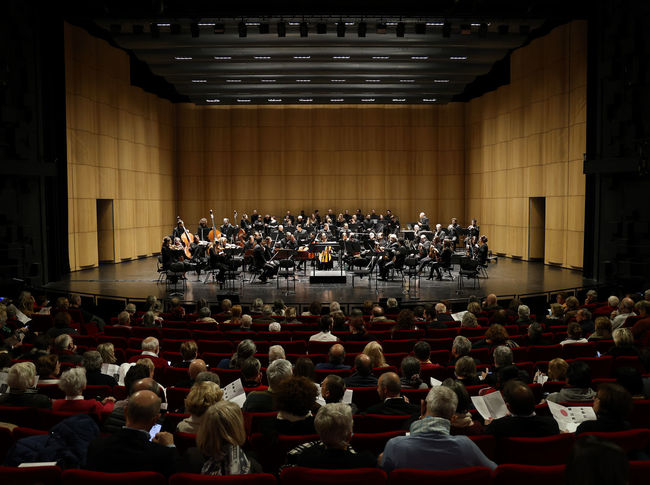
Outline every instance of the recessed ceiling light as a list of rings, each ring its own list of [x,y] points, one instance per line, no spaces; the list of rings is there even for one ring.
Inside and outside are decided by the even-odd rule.
[[[423,98],[422,101],[425,102],[435,102],[436,100],[436,98]]]
[[[261,60],[266,60],[271,59],[271,56],[254,56],[254,59]]]
[[[444,24],[444,22],[427,22],[426,25],[429,26],[443,26]]]
[[[309,59],[312,57],[310,56],[293,56],[294,59]]]
[[[410,83],[414,82],[414,79],[400,79],[400,82],[405,83]]]
[[[244,103],[250,102],[252,100],[248,99],[237,99],[237,102]]]
[[[365,82],[370,83],[378,83],[381,81],[378,79],[366,79]]]
[[[364,102],[374,102],[375,100],[375,98],[362,98],[361,101]]]
[[[299,26],[300,24],[300,22],[289,22],[287,23],[291,26]]]
[[[342,98],[333,98],[329,100],[332,102],[342,102],[345,100]]]
[[[246,22],[246,25],[249,26],[258,26],[261,24],[258,22]]]
[[[428,56],[411,56],[411,59],[414,60],[427,60],[428,58]]]
[[[177,60],[191,60],[194,58],[187,56],[175,56],[174,59]]]
[[[278,98],[268,98],[268,101],[271,102],[282,102],[282,99]]]
[[[312,102],[313,100],[313,98],[299,98],[299,101],[302,102]]]
[[[206,99],[206,102],[211,103],[218,103],[221,101],[218,99]]]
[[[217,60],[229,60],[233,58],[230,56],[214,56],[214,59]]]
[[[296,82],[305,83],[311,82],[311,80],[309,79],[297,79]]]
[[[466,56],[450,56],[450,60],[465,60],[469,58]]]
[[[372,56],[372,59],[379,60],[384,60],[389,59],[389,56]]]
[[[331,82],[344,82],[347,80],[345,79],[331,79]]]
[[[436,79],[435,78],[434,83],[448,83],[451,81],[448,79]]]
[[[404,102],[407,100],[404,98],[393,98],[392,101],[395,102]]]
[[[350,59],[350,56],[332,56],[332,59]]]
[[[156,24],[160,27],[169,27],[172,25],[169,23],[158,23]]]
[[[241,81],[241,79],[227,79],[226,82],[229,83],[240,83]]]
[[[194,79],[190,82],[195,83],[207,83],[207,80],[201,79]]]

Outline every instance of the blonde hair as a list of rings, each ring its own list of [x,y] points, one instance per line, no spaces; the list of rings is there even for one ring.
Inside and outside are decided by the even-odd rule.
[[[152,360],[146,357],[145,357],[138,360],[137,360],[136,364],[140,364],[143,365],[148,368],[150,374],[153,375],[153,374],[155,370],[155,366]]]
[[[97,345],[96,349],[100,354],[102,358],[103,363],[113,364],[117,362],[114,351],[114,347],[113,343],[109,342],[105,342]]]
[[[564,359],[560,358],[555,358],[550,361],[548,365],[548,377],[550,381],[561,381],[565,380],[569,365]]]
[[[372,366],[374,368],[387,366],[383,352],[383,347],[376,341],[370,341],[364,348],[362,353],[367,355],[371,358]]]
[[[210,381],[204,381],[194,385],[188,394],[184,401],[186,411],[196,416],[202,416],[208,408],[222,399],[223,395],[223,391],[218,384]]]
[[[229,401],[220,401],[206,409],[196,437],[196,442],[198,447],[204,455],[211,457],[216,457],[220,455],[227,444],[235,446],[239,446],[243,445],[246,439],[242,411],[238,405]]]

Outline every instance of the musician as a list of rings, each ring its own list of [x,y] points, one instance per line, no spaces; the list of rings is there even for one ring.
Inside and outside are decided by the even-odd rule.
[[[260,217],[258,213],[257,209],[254,209],[251,214],[250,219],[251,224],[254,224]]]
[[[457,230],[459,226],[456,218],[452,218],[450,224],[447,229],[448,233],[448,237],[450,238],[453,250],[454,251],[456,250],[456,246],[459,239],[459,234]]]
[[[486,235],[482,235],[480,238],[480,245],[477,252],[477,258],[478,264],[483,266],[487,264],[487,260],[489,252],[487,243],[488,239]]]
[[[434,238],[437,237],[442,241],[443,240],[444,240],[446,233],[443,231],[442,226],[441,224],[436,224],[436,230],[434,233]]]
[[[453,253],[451,248],[452,244],[451,240],[448,239],[443,241],[443,249],[441,253],[438,261],[433,263],[431,269],[429,277],[426,279],[433,279],[433,274],[435,270],[436,274],[436,280],[442,280],[442,275],[440,269],[441,267],[448,268],[451,264],[451,260]]]
[[[375,209],[371,209],[370,218],[373,220],[377,220],[379,219],[379,215],[377,214],[376,213]]]
[[[307,239],[308,235],[306,230],[300,225],[297,225],[294,234],[299,241],[303,241]]]
[[[417,237],[418,239],[419,235],[421,229],[420,226],[416,223],[413,227],[414,235],[416,239]]]
[[[305,220],[302,215],[299,215],[296,219],[296,226],[303,226],[305,221]]]
[[[479,240],[479,227],[476,219],[472,219],[471,223],[467,228],[468,232],[469,230],[469,234],[470,240],[472,245],[477,244]]]
[[[388,247],[392,249],[387,250],[387,257],[381,258],[379,262],[379,278],[386,281],[391,268],[402,268],[405,260],[408,254],[408,250],[405,246],[405,241],[401,237],[398,241],[395,235],[391,233],[391,242]],[[396,247],[392,245],[396,243]],[[395,238],[396,242],[392,240]]]
[[[244,244],[244,249],[245,251],[254,249],[255,245],[255,237],[254,235],[250,235],[247,240]]]
[[[209,245],[208,251],[209,259],[209,265],[211,269],[215,270],[215,279],[221,283],[225,283],[225,275],[230,266],[229,263],[230,258],[225,251],[225,238],[219,238]]]
[[[222,235],[223,236],[230,240],[235,231],[235,226],[233,226],[230,222],[228,218],[224,218],[223,223],[220,227],[220,231]]]
[[[425,235],[420,235],[420,241],[418,245],[418,253],[419,261],[418,272],[421,272],[424,267],[428,264],[432,262],[437,262],[439,254],[438,250],[434,244],[429,241]]]
[[[343,215],[343,213],[341,213],[337,216],[336,223],[336,227],[339,228],[343,227],[347,222]]]
[[[282,247],[285,249],[296,250],[298,247],[298,245],[295,238],[293,234],[289,233],[287,233],[285,238],[282,242]]]
[[[207,219],[205,218],[201,218],[195,234],[198,237],[199,241],[209,241],[209,237],[208,236],[211,228],[207,226]]]
[[[332,223],[336,220],[336,216],[331,208],[327,211],[326,217],[329,217]]]
[[[333,239],[333,237],[329,224],[325,223],[321,232],[320,235],[321,241],[323,236],[325,236],[325,241],[329,241]]]
[[[319,254],[317,262],[317,269],[322,270],[329,269],[333,268],[333,256],[331,247],[327,246]],[[318,239],[320,243],[324,243],[328,242],[329,238],[325,232],[321,232]]]
[[[180,219],[178,219],[176,227],[173,229],[171,238],[180,238],[183,233],[184,235],[186,230],[183,221]]]
[[[345,209],[343,215],[343,219],[344,217],[345,221],[349,223],[351,221],[352,217],[350,214],[348,209]]]
[[[358,221],[362,221],[364,217],[363,213],[361,209],[362,208],[358,208],[355,214]]]
[[[175,241],[178,241],[178,244],[172,244],[172,239],[168,236],[163,238],[161,250],[161,255],[163,268],[168,270],[181,272],[184,271],[184,266],[181,260],[185,255],[182,245],[179,238],[175,238]]]
[[[419,217],[419,224],[422,229],[422,230],[426,230],[428,231],[430,229],[429,224],[429,218],[427,217],[426,216],[425,212],[420,212]]]
[[[367,214],[363,222],[363,226],[366,230],[370,230],[374,225],[374,222],[372,218],[371,219],[371,214]]]
[[[278,262],[271,260],[271,249],[268,247],[270,238],[265,239],[257,238],[255,246],[253,250],[253,255],[255,266],[261,270],[260,281],[265,284],[270,276],[271,277],[277,273],[277,268]]]
[[[319,227],[320,227],[321,223],[321,217],[318,209],[315,209],[313,214],[312,215],[312,216],[316,221]]]
[[[274,232],[278,229],[279,225],[279,224],[275,216],[271,216],[270,220],[267,226],[267,234]]]
[[[245,230],[246,235],[250,233],[252,229],[252,223],[250,219],[249,221],[249,216],[245,213],[244,212],[240,221],[240,228]]]
[[[288,220],[291,222],[291,225],[294,225],[295,221],[295,217],[290,213],[292,212],[288,210],[286,213],[285,218],[284,216],[285,221]]]

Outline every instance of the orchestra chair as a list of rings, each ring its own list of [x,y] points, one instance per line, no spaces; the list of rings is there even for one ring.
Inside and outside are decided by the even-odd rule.
[[[402,272],[402,287],[405,288],[405,282],[407,279],[408,283],[409,293],[411,288],[417,289],[418,286],[420,286],[420,271],[418,270],[419,260],[414,257],[407,257],[404,262],[404,268]]]
[[[514,464],[504,464],[497,467],[492,473],[492,482],[501,485],[520,485],[525,483],[527,485],[547,485],[553,483],[559,485],[564,483],[565,464],[561,464],[549,466],[526,465]]]
[[[406,483],[427,483],[439,485],[477,485],[475,484],[487,485],[492,482],[490,468],[476,466],[463,468],[447,470],[398,469],[393,471],[389,474],[389,485],[400,485]]]
[[[373,256],[367,266],[355,269],[349,271],[352,275],[352,287],[355,288],[355,278],[362,278],[367,275],[368,279],[369,287],[370,289],[372,285],[372,276],[375,272],[375,282],[377,286],[375,267],[376,267],[377,257]]]
[[[4,485],[61,485],[61,470],[58,466],[24,467],[25,468],[0,466],[0,476]]]
[[[448,265],[440,265],[439,268],[444,279],[444,275],[447,274],[450,278],[451,281],[454,281],[454,277],[452,273],[453,267],[453,262],[450,261]]]
[[[166,280],[167,273],[166,268],[164,268],[163,264],[163,260],[161,255],[159,255],[156,262],[157,266],[156,270],[158,274],[157,284],[158,284],[162,283],[165,278]]]
[[[458,275],[457,293],[462,293],[464,288],[463,277],[473,280],[473,289],[480,288],[480,282],[479,277],[478,266],[476,261],[466,257],[461,257],[459,263],[460,267]]]
[[[498,448],[497,463],[501,464],[503,463],[533,465],[555,465],[564,464],[573,446],[575,439],[574,434],[570,433],[568,434],[560,434],[547,437],[535,438],[531,438],[513,437],[500,439]]]
[[[284,485],[302,485],[306,484],[317,485],[329,485],[333,484],[342,485],[357,485],[360,483],[371,483],[374,485],[387,485],[387,475],[383,470],[376,468],[364,468],[341,470],[316,469],[301,467],[289,467],[282,470],[280,477],[280,482]]]
[[[244,475],[228,475],[216,477],[215,476],[187,473],[176,473],[169,478],[169,485],[207,485],[211,484],[228,485],[276,485],[277,481],[274,475],[266,473],[255,473]]]
[[[276,288],[280,289],[280,278],[284,278],[286,283],[284,294],[288,295],[290,293],[289,280],[291,279],[293,286],[292,292],[295,293],[297,276],[296,275],[296,263],[292,259],[288,258],[286,259],[280,259],[278,269],[276,276]]]
[[[167,480],[164,475],[156,472],[146,471],[118,473],[111,473],[99,472],[77,469],[70,469],[64,471],[61,476],[61,480],[62,485],[86,485],[90,483],[94,485],[167,485]]]

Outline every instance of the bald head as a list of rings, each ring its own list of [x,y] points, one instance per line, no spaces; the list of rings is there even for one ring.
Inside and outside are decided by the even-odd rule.
[[[382,400],[388,398],[395,397],[399,397],[401,392],[401,384],[399,376],[393,372],[386,372],[379,377],[377,390],[379,395]]]
[[[148,431],[158,419],[160,415],[160,410],[161,400],[156,394],[148,390],[142,390],[134,393],[130,396],[125,410],[126,426],[129,427]]]
[[[335,344],[330,347],[329,354],[329,362],[334,365],[339,365],[343,363],[345,356],[345,350],[342,344]]]
[[[207,366],[204,360],[200,359],[196,359],[191,362],[189,367],[188,372],[190,379],[195,380],[197,375],[202,372],[207,371]]]
[[[497,296],[494,294],[488,294],[486,298],[486,302],[488,306],[495,305],[496,305],[497,301]]]
[[[366,354],[361,353],[355,357],[355,368],[359,375],[366,376],[370,375],[373,369],[372,365],[372,361],[370,357]]]
[[[159,385],[154,379],[150,378],[143,378],[133,383],[131,390],[131,395],[135,394],[136,392],[145,390],[153,392],[157,395],[159,391]]]

